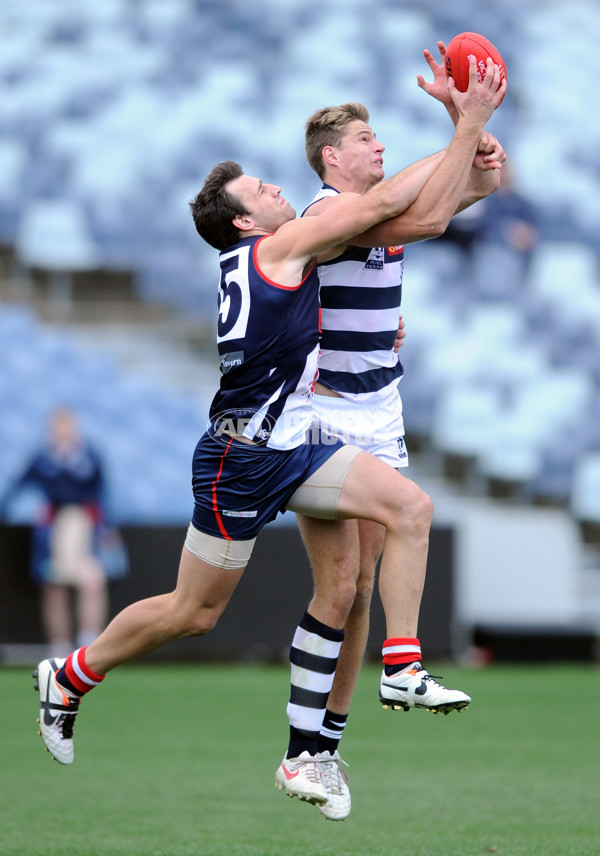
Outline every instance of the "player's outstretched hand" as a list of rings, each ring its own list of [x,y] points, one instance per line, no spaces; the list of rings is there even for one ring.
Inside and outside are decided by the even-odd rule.
[[[433,74],[433,82],[427,82],[422,74],[417,74],[417,80],[418,86],[431,96],[445,105],[452,115],[452,111],[457,112],[448,89],[448,77],[445,68],[446,46],[443,41],[438,41],[437,45],[440,55],[441,62],[438,63],[430,51],[426,48],[423,53],[425,59],[429,67]]]
[[[425,59],[429,67],[433,74],[434,78],[433,83],[428,83],[421,74],[417,74],[417,83],[425,92],[440,101],[446,102],[449,98],[447,88],[447,74],[445,68],[446,44],[442,41],[438,41],[437,44],[440,55],[441,62],[439,64],[429,50],[425,49],[423,53]]]
[[[506,79],[501,78],[500,67],[494,63],[489,56],[486,62],[486,71],[481,84],[478,80],[476,57],[469,56],[469,84],[466,92],[459,92],[452,77],[448,77],[448,89],[460,116],[476,122],[486,122],[491,116],[503,99],[506,89]]]

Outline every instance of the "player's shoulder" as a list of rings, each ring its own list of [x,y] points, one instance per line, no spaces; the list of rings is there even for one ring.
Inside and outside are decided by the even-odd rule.
[[[334,194],[322,197],[313,201],[303,212],[302,216],[317,216],[327,211],[346,203],[350,199],[359,198],[361,194],[351,191],[342,191]]]

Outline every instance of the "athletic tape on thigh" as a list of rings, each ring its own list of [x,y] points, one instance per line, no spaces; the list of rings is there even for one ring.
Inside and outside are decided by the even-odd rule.
[[[339,500],[343,484],[354,459],[360,452],[359,448],[349,445],[344,445],[339,449],[320,467],[314,472],[306,482],[297,489],[288,502],[286,509],[323,519],[338,519],[338,510]]]
[[[187,533],[185,545],[189,552],[198,558],[216,567],[228,570],[238,569],[246,566],[250,558],[256,538],[242,541],[232,541],[207,534],[199,531],[190,523]]]

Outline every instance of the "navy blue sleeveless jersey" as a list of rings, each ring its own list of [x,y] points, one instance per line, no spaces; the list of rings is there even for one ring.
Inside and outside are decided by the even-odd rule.
[[[238,434],[274,449],[291,449],[303,442],[313,419],[311,400],[317,373],[320,335],[319,287],[316,267],[312,268],[298,286],[290,287],[273,282],[262,274],[256,263],[256,248],[264,236],[250,236],[220,253],[219,308],[217,338],[221,375],[220,387],[210,407],[211,426],[215,432]]]

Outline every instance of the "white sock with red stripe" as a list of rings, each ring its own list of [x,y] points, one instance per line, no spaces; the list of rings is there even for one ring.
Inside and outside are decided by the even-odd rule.
[[[64,689],[66,693],[80,698],[104,680],[105,675],[98,675],[91,670],[87,665],[85,661],[85,653],[87,646],[76,650],[68,656],[63,667],[58,672],[56,676],[57,683]]]
[[[386,674],[391,675],[401,671],[416,662],[420,663],[422,654],[419,639],[410,637],[400,637],[385,640],[382,651],[384,668]]]

